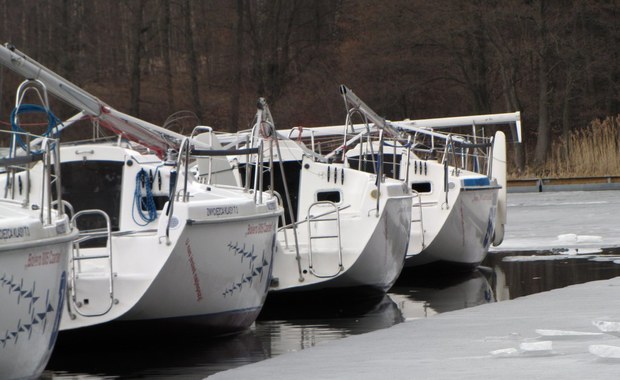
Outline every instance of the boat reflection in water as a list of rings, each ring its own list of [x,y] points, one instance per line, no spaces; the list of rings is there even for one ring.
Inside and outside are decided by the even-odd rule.
[[[402,322],[498,301],[506,300],[583,282],[606,279],[620,275],[620,250],[602,250],[586,256],[581,248],[578,254],[570,252],[495,252],[490,254],[479,269],[470,273],[454,274],[405,270],[388,294],[372,298],[344,296],[280,299],[269,296],[257,321],[246,333],[216,340],[201,340],[185,331],[189,337],[153,335],[144,340],[130,342],[122,336],[110,337],[110,345],[88,344],[59,345],[54,352],[47,370],[52,378],[65,379],[75,374],[88,374],[89,378],[117,376],[126,377],[148,377],[203,378],[214,373],[350,336],[387,328]],[[87,337],[81,336],[77,339],[94,343]],[[185,333],[179,330],[175,335]]]
[[[70,343],[65,339],[64,344],[58,345],[44,374],[44,378],[61,379],[87,378],[92,379],[108,379],[113,377],[130,378],[182,378],[189,379],[202,378],[221,371],[264,360],[271,356],[257,334],[251,329],[232,336],[214,337],[206,339],[198,334],[193,335],[188,331],[180,331],[179,336],[163,335],[154,333],[149,336],[146,334],[136,339],[136,334],[131,334],[132,339],[123,338],[123,331],[106,329],[106,338],[94,331],[100,328],[96,326],[88,330],[81,329],[75,330],[77,339]],[[89,342],[88,346],[77,344],[80,340]]]
[[[277,304],[271,303],[269,298],[256,324],[256,332],[268,349],[272,357],[285,353],[302,350],[328,341],[387,328],[410,319],[422,318],[440,313],[461,309],[495,301],[491,286],[485,276],[480,270],[462,274],[443,276],[426,276],[405,271],[394,287],[385,296],[371,299],[358,299],[331,297],[317,297],[313,300],[303,299],[278,300]]]
[[[389,295],[396,303],[405,320],[424,318],[442,313],[480,305],[495,301],[492,288],[483,271],[488,272],[483,268],[470,272],[442,276],[432,273],[426,275],[418,273],[405,273],[390,291]]]
[[[310,297],[279,297],[275,300],[270,294],[264,308],[256,323],[256,331],[272,356],[276,356],[284,353],[298,351],[333,340],[376,330],[387,328],[404,321],[402,314],[391,298],[385,294],[372,297],[352,297],[344,293],[340,295],[314,294]]]
[[[140,376],[201,377],[284,354],[302,350],[334,340],[387,328],[409,319],[427,316],[493,301],[491,289],[485,277],[479,270],[459,276],[438,276],[432,281],[419,275],[403,277],[389,293],[372,297],[347,294],[317,294],[305,297],[269,296],[265,305],[255,324],[244,334],[209,340],[200,339],[188,332],[179,331],[177,336],[144,336],[134,341],[123,339],[121,330],[116,337],[108,334],[103,342],[87,346],[71,344],[61,345],[54,354],[47,371],[54,378],[64,378],[68,375],[120,376],[125,377]],[[93,335],[101,340],[102,335],[93,331]],[[92,339],[81,335],[75,339]]]

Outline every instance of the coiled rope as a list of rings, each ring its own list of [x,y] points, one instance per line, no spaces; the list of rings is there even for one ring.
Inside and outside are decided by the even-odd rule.
[[[134,200],[132,208],[132,217],[135,223],[141,226],[145,226],[158,218],[156,205],[152,193],[152,184],[148,174],[143,168],[136,174],[136,184],[134,194]],[[145,196],[142,195],[142,190],[143,186],[145,190]],[[136,213],[140,219],[141,220],[136,220]],[[143,208],[143,204],[146,209],[146,214]]]
[[[47,130],[41,135],[44,137],[53,137],[53,131],[58,125],[62,125],[62,121],[58,118],[47,108],[40,105],[30,104],[21,104],[12,110],[10,117],[11,128],[14,137],[14,141],[25,151],[29,151],[29,148],[22,138],[22,135],[28,133],[18,124],[18,116],[22,114],[31,113],[43,113],[47,115],[48,119],[48,123]],[[10,144],[14,144],[12,140]],[[33,152],[37,154],[41,152]]]

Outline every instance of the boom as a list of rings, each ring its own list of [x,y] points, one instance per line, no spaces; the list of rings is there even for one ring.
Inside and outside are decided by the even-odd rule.
[[[44,83],[49,92],[82,112],[86,117],[98,119],[102,126],[128,139],[139,143],[155,151],[160,157],[164,156],[168,149],[178,150],[184,137],[179,134],[148,122],[131,116],[116,110],[86,91],[60,76],[9,44],[0,46],[0,64],[1,64],[27,79],[37,79]]]
[[[515,123],[517,135],[517,142],[521,142],[521,123],[520,112],[495,114],[465,116],[401,121],[395,122],[388,121],[380,117],[348,88],[344,85],[340,85],[340,91],[346,102],[351,104],[378,127],[383,129],[395,137],[399,137],[402,132],[423,132],[430,135],[428,129],[443,129],[457,127]]]

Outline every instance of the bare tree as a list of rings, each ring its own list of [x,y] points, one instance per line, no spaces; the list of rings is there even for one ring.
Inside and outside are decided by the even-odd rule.
[[[233,66],[233,79],[231,89],[231,122],[228,126],[229,132],[236,132],[239,128],[239,115],[241,88],[241,84],[243,52],[244,18],[244,13],[243,0],[237,0],[236,5],[237,16],[235,32],[235,57]]]
[[[42,63],[120,109],[154,121],[178,108],[189,108],[201,116],[209,111],[209,125],[235,130],[254,113],[247,99],[266,96],[281,126],[340,123],[344,112],[336,89],[339,83],[347,84],[385,118],[425,118],[487,112],[522,111],[525,145],[514,147],[514,166],[518,171],[544,163],[552,143],[576,128],[587,126],[592,119],[620,114],[620,53],[614,48],[620,41],[620,5],[606,0],[577,0],[567,3],[546,0],[460,1],[392,0],[384,3],[371,0],[242,0],[236,2],[204,1],[141,0],[90,2],[71,0],[14,1],[0,0],[0,14],[4,16],[0,31],[4,38]],[[5,69],[0,77],[0,92],[13,93],[18,79]],[[13,102],[3,98],[1,114],[6,115]]]
[[[130,113],[139,117],[140,115],[141,77],[141,65],[143,46],[144,46],[143,39],[144,28],[143,23],[143,14],[146,0],[138,0],[136,6],[132,11],[133,13],[132,28],[133,32],[132,34],[131,53],[130,58],[131,62],[130,67],[130,88],[131,92],[130,105]]]
[[[320,46],[324,41],[317,40],[315,28],[323,23],[317,23],[315,18],[326,17],[317,10],[317,3],[325,1],[316,0],[312,2],[297,0],[277,0],[271,1],[260,0],[246,3],[246,12],[248,24],[250,47],[252,51],[252,70],[253,78],[256,82],[258,95],[267,97],[272,107],[278,101],[288,85],[302,74],[320,55],[321,50]]]
[[[170,40],[171,13],[170,4],[170,0],[160,0],[161,20],[160,32],[161,48],[164,66],[164,76],[167,105],[167,111],[170,115],[175,109],[175,105],[173,85],[173,69],[170,56],[171,45]]]
[[[552,70],[554,65],[551,55],[551,37],[548,23],[550,16],[546,0],[538,0],[533,3],[534,9],[534,24],[536,32],[536,54],[538,81],[538,119],[537,136],[534,154],[534,166],[539,167],[546,161],[547,155],[550,148],[551,138],[550,111],[550,70]]]
[[[190,85],[191,89],[190,94],[194,111],[200,121],[204,121],[202,105],[199,88],[199,71],[197,53],[195,49],[193,28],[194,20],[191,0],[185,0],[183,8],[184,36],[186,40],[187,52],[186,52],[189,65]]]

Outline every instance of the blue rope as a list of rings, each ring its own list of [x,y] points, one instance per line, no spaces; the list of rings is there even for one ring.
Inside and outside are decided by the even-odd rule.
[[[23,150],[28,151],[29,147],[25,143],[22,138],[22,134],[27,132],[17,123],[17,116],[21,114],[30,113],[42,113],[47,114],[48,120],[48,126],[46,132],[41,135],[45,137],[53,136],[53,131],[58,125],[62,125],[61,120],[54,115],[50,110],[40,105],[28,104],[20,104],[19,106],[14,108],[10,115],[11,129],[14,133],[15,141]],[[13,148],[12,143],[11,141],[11,148]],[[40,153],[39,151],[34,153]]]
[[[152,185],[147,172],[143,168],[136,174],[136,184],[134,194],[134,200],[132,208],[132,217],[135,223],[142,227],[157,219],[157,210],[152,193]],[[145,203],[147,213],[144,212],[142,208],[142,202]],[[144,186],[146,195],[142,197],[142,186]],[[142,221],[136,220],[136,207],[137,209],[137,214]]]

